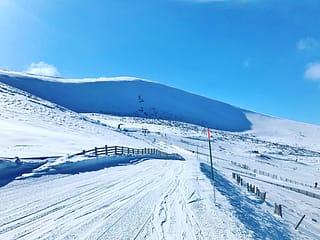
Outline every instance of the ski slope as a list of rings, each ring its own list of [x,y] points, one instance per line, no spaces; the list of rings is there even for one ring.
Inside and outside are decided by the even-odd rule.
[[[206,127],[178,121],[131,117],[120,117],[96,113],[80,114],[5,84],[0,84],[0,239],[320,239],[320,200],[282,187],[289,187],[320,194],[320,188],[314,188],[314,183],[320,179],[319,127],[247,112],[246,116],[253,126],[247,131],[239,132],[212,130],[212,148],[215,182],[211,182],[211,176]],[[141,148],[148,147],[182,155],[185,160],[157,159],[151,156],[139,158],[134,156],[87,158],[68,158],[69,154],[107,144]],[[262,201],[235,182],[231,173],[241,174],[244,180],[257,186],[267,193],[266,201]],[[44,159],[23,159],[19,162],[6,157],[24,157],[47,156],[63,156]],[[273,213],[275,203],[283,205],[283,219]],[[107,163],[93,170],[92,163],[102,162]],[[297,230],[293,229],[304,214],[305,218]],[[81,171],[67,171],[79,167]],[[148,133],[143,133],[141,129],[148,129]],[[53,171],[58,166],[61,171]],[[117,129],[120,123],[122,130]]]
[[[107,113],[122,116],[136,116],[157,119],[175,120],[197,124],[223,130],[238,131],[250,130],[251,124],[245,115],[246,111],[224,103],[160,84],[142,79],[127,77],[88,79],[68,79],[45,77],[4,71],[0,71],[0,82],[13,86],[77,112],[88,113]],[[208,118],[208,116],[214,116],[214,118]]]
[[[104,169],[97,172],[89,172],[77,175],[73,175],[26,179],[9,185],[1,189],[1,194],[0,221],[0,238],[5,239],[48,239],[164,239],[248,239],[249,234],[241,223],[228,212],[223,209],[215,208],[210,201],[212,194],[209,181],[193,166],[194,161],[154,160],[150,159],[134,165]],[[224,229],[227,223],[229,229]]]
[[[121,145],[125,142],[127,146],[136,147],[139,145],[137,141],[124,135],[113,131],[109,128],[96,121],[92,120],[60,106],[36,97],[30,94],[11,87],[0,82],[0,139],[1,137],[0,146],[1,151],[0,156],[13,157],[57,156],[66,154],[70,154],[101,145]]]

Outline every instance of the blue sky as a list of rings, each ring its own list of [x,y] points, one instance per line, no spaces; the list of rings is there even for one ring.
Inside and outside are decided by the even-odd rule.
[[[86,0],[0,0],[0,68],[21,71],[37,72],[66,77],[134,76],[149,79],[251,110],[279,117],[312,123],[320,124],[320,0],[222,0],[218,1],[202,0],[121,0],[114,1]]]

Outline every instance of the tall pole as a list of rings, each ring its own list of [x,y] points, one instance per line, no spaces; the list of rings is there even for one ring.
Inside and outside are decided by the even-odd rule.
[[[199,155],[198,144],[197,147],[197,160],[199,160]]]
[[[213,169],[212,155],[211,148],[211,142],[210,138],[211,138],[210,130],[208,127],[208,135],[209,151],[210,158],[211,172],[211,178],[213,183],[214,197],[214,203],[216,203],[215,188],[214,174]]]

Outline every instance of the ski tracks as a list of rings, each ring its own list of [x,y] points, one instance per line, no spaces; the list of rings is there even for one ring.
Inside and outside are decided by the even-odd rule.
[[[41,181],[42,178],[23,180],[0,189],[0,201],[6,198],[6,206],[0,206],[0,239],[7,239],[132,239],[135,235],[137,240],[141,236],[150,234],[146,230],[152,221],[155,206],[165,191],[173,185],[177,175],[183,165],[182,161],[149,160],[135,165],[105,169],[100,171],[67,176],[59,178],[53,177],[51,181]],[[8,197],[13,201],[7,201]],[[16,187],[20,191],[15,191]]]
[[[6,203],[0,206],[0,239],[137,239],[160,239],[164,240],[187,239],[197,240],[210,239],[248,239],[248,235],[243,235],[242,228],[237,225],[232,216],[214,205],[212,199],[212,188],[210,183],[200,171],[198,162],[187,156],[188,161],[158,160],[149,160],[133,165],[109,168],[98,171],[71,175],[51,176],[15,181],[0,189],[0,202]]]

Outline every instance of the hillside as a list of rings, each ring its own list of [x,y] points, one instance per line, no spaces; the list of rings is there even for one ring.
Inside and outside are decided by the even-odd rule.
[[[85,117],[55,104],[39,98],[25,92],[1,83],[0,84],[0,150],[1,148],[0,156],[13,157],[17,156],[22,157],[47,156],[52,156],[71,153],[80,151],[84,148],[91,148],[100,144],[110,144],[119,145],[124,142],[128,145],[133,147],[138,145],[136,140],[129,138],[122,134],[115,132],[94,120]]]
[[[320,127],[251,113],[245,113],[252,124],[252,129],[244,132],[212,130],[212,149],[215,183],[211,182],[210,163],[208,152],[207,129],[198,125],[178,121],[144,118],[115,116],[93,113],[81,114],[0,82],[0,239],[191,239],[304,239],[309,240],[318,239],[320,228],[319,199],[311,196],[320,196],[320,188],[313,185],[320,179],[319,131]],[[154,156],[119,155],[114,157],[85,155],[77,157],[67,156],[72,153],[107,144],[142,148],[151,147],[170,153],[179,153],[185,160],[169,159],[158,159]],[[243,181],[254,185],[267,195],[265,202],[232,179],[233,172],[241,175]],[[36,159],[23,159],[19,162],[5,157],[26,157],[64,155],[60,158]],[[274,203],[283,205],[283,218],[274,214]],[[306,216],[298,230],[294,230],[297,223],[305,213]],[[146,135],[141,132],[142,128],[150,130]],[[121,132],[117,128],[119,123],[123,124]]]
[[[251,129],[251,123],[247,118],[245,114],[247,112],[234,106],[193,94],[184,91],[146,80],[126,77],[114,78],[90,79],[66,79],[34,76],[32,75],[2,71],[0,71],[0,81],[55,103],[79,113],[101,113],[122,116],[131,116],[187,122],[211,128],[229,131],[243,131]]]

